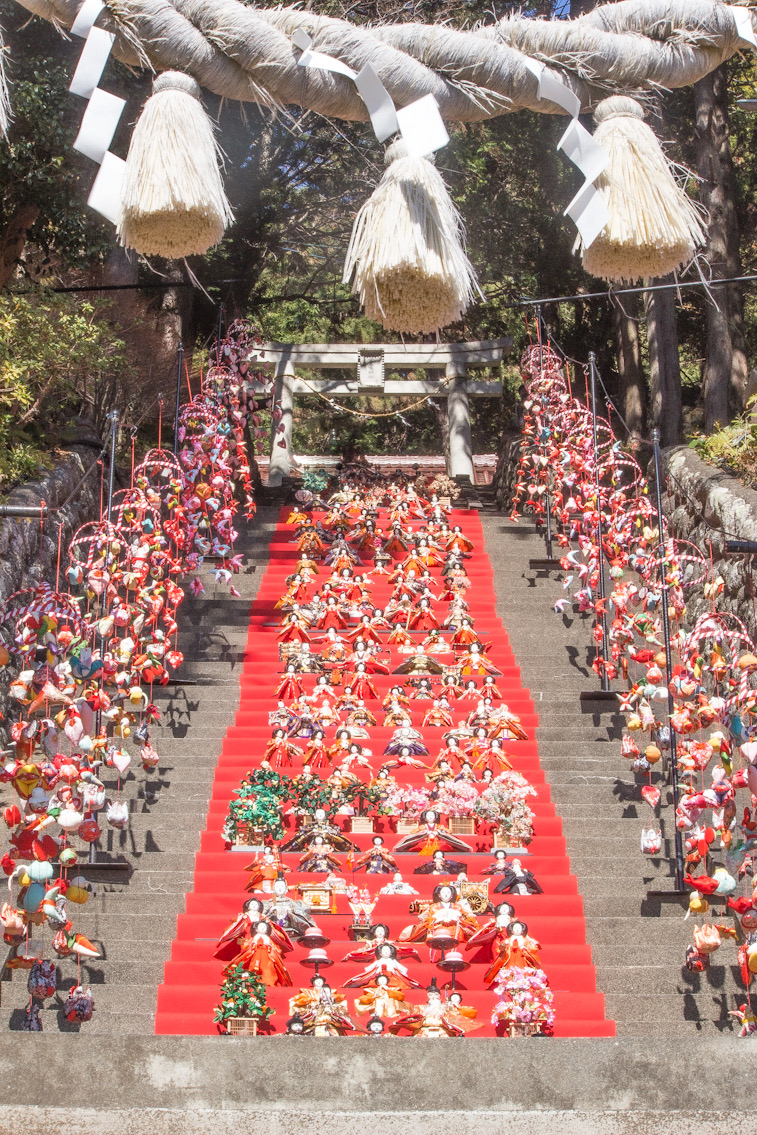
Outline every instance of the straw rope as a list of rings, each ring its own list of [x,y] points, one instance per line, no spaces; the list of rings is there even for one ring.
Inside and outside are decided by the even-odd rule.
[[[354,26],[348,22],[290,8],[264,9],[245,5],[235,0],[110,0],[98,23],[117,34],[113,53],[130,66],[188,72],[204,87],[222,97],[280,107],[295,104],[333,118],[366,121],[366,108],[350,78],[299,66],[290,35],[301,27],[312,37],[314,49],[340,59],[356,70],[370,61],[398,107],[432,93],[447,121],[478,121],[525,107],[547,113],[564,113],[561,108],[537,97],[537,81],[526,65],[526,58],[535,58],[557,70],[587,111],[610,92],[648,96],[660,89],[691,85],[741,49],[736,23],[729,6],[710,0],[623,0],[602,6],[574,20],[544,21],[513,15],[487,26],[461,31],[442,25]],[[71,27],[81,0],[18,0],[26,9],[65,28]]]

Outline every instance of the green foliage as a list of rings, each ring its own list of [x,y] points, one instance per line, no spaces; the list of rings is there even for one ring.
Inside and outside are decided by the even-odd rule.
[[[688,444],[706,461],[719,466],[752,487],[757,487],[757,420],[754,416],[754,411],[757,404],[757,395],[749,399],[747,411],[744,415],[709,435],[700,434],[692,438]]]
[[[0,294],[0,487],[32,474],[45,459],[46,452],[70,419],[96,397],[98,377],[106,372],[110,375],[126,371],[124,346],[94,304],[78,302],[70,296],[41,291],[30,295]]]
[[[241,963],[228,971],[220,988],[220,1003],[215,1007],[214,1022],[223,1023],[234,1017],[258,1018],[261,1023],[267,1020],[273,1015],[274,1010],[266,1004],[266,988],[262,981],[254,974],[247,972]]]

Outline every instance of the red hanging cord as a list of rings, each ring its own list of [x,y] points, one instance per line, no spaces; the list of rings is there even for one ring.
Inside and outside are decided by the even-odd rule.
[[[131,443],[131,469],[130,486],[133,490],[134,484],[135,455],[135,436],[132,436]]]
[[[57,558],[56,571],[56,591],[59,591],[60,575],[61,551],[62,533],[62,522],[60,522],[58,526]]]
[[[158,449],[162,448],[161,444],[162,428],[162,417],[163,403],[162,398],[159,401],[159,410],[158,433]]]
[[[190,382],[190,377],[188,365],[185,360],[184,364],[187,386],[189,398],[190,403],[192,400],[192,394]]]

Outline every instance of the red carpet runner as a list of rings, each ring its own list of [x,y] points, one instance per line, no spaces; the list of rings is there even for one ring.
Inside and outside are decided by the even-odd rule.
[[[233,791],[249,768],[258,766],[271,732],[267,719],[282,668],[278,655],[276,601],[285,591],[285,579],[299,555],[285,522],[288,510],[283,514],[270,549],[270,564],[253,607],[242,674],[240,708],[226,736],[216,772],[205,832],[197,858],[193,890],[187,895],[186,912],[178,917],[177,934],[159,991],[155,1028],[157,1034],[216,1034],[213,1018],[224,963],[212,958],[217,940],[247,899],[245,866],[253,859],[252,851],[226,851],[221,831]],[[491,894],[499,876],[492,876],[489,892],[494,903],[504,898],[515,907],[516,917],[527,922],[529,933],[541,943],[541,960],[554,992],[555,1037],[615,1036],[615,1023],[605,1019],[603,994],[597,992],[583,914],[583,903],[569,865],[564,838],[538,758],[536,740],[506,740],[504,746],[516,771],[523,773],[539,794],[528,802],[535,813],[534,837],[523,863],[539,881],[545,893],[521,896]],[[472,585],[466,595],[481,639],[494,641],[488,655],[502,675],[496,679],[503,699],[533,739],[538,721],[529,692],[525,689],[505,631],[496,614],[492,569],[484,550],[483,531],[476,513],[451,513],[450,525],[460,523],[466,536],[476,544],[473,558],[465,563]],[[347,994],[350,1010],[362,990],[341,988],[363,966],[339,961],[356,944],[347,938],[352,918],[345,895],[337,896],[337,914],[315,914],[318,925],[331,940],[326,952],[337,963],[324,972],[333,989]],[[472,951],[464,956],[475,963],[456,978],[466,1004],[475,1007],[483,1027],[471,1035],[475,1038],[496,1035],[489,1019],[497,996],[483,984],[487,958]],[[299,946],[286,959],[294,987],[268,989],[268,1002],[276,1009],[272,1022],[276,1032],[284,1031],[290,996],[308,985],[312,972],[299,963],[308,953]],[[412,896],[393,895],[380,897],[372,919],[387,923],[393,937],[418,918],[407,911]],[[407,961],[410,974],[423,984],[419,991],[408,990],[407,1001],[424,1001],[424,987],[435,977],[441,987],[449,978],[428,961],[429,949],[420,943],[421,962]],[[478,854],[450,853],[451,858],[467,860],[470,879],[493,859],[488,840],[476,835],[460,837]],[[422,859],[410,854],[397,856],[403,878],[428,898],[439,877],[412,874]],[[379,727],[370,729],[370,762],[376,771],[393,730]],[[390,853],[399,840],[392,818],[379,818],[376,829]],[[371,577],[371,592],[377,606],[387,602],[391,588],[385,576]],[[374,893],[392,879],[390,875],[364,875],[355,873],[354,882]],[[443,728],[424,727],[423,734],[432,759],[441,747]],[[298,853],[284,856],[290,885],[323,877],[294,873]],[[423,769],[393,770],[406,783],[424,785]],[[380,699],[401,678],[373,675]],[[430,702],[413,702],[413,724],[417,727]],[[466,701],[452,706],[456,721],[476,705]],[[370,846],[371,835],[349,835],[363,852]],[[367,704],[380,722],[382,717],[380,701]],[[345,856],[340,853],[341,875],[351,879]],[[320,584],[329,571],[321,566]]]

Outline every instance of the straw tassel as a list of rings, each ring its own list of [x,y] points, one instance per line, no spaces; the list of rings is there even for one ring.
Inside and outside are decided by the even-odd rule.
[[[476,288],[476,276],[464,250],[464,229],[459,215],[450,199],[445,184],[429,158],[409,157],[404,142],[396,141],[388,148],[385,159],[387,168],[377,189],[356,216],[346,258],[343,278],[359,296],[367,317],[381,323],[388,330],[423,333],[433,332],[460,319],[471,302]]]
[[[604,198],[610,218],[601,235],[582,254],[583,267],[593,275],[612,282],[631,283],[639,279],[665,276],[691,260],[698,246],[705,244],[706,236],[699,210],[675,180],[672,166],[651,129],[644,121],[644,109],[636,100],[625,96],[613,96],[602,101],[595,110],[595,139],[609,155],[610,161],[597,179],[596,186]]]
[[[154,81],[152,96],[147,102],[134,130],[127,159],[118,236],[122,244],[144,254],[175,258],[204,253],[222,239],[227,224],[233,220],[218,167],[219,152],[211,123],[200,102],[200,87],[192,77],[178,72],[165,72]]]

